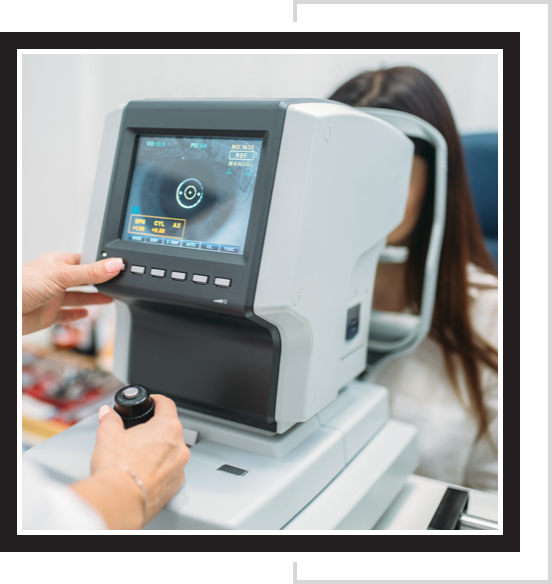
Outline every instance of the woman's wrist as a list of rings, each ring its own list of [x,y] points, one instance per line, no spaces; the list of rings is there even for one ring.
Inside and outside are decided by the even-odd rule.
[[[145,502],[143,493],[138,485],[131,476],[120,467],[116,466],[105,466],[97,470],[88,478],[71,485],[72,490],[94,507],[103,518],[109,529],[140,529],[144,523]]]

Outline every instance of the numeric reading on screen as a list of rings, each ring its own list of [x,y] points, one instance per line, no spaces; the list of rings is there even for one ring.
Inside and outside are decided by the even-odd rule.
[[[156,217],[136,215],[131,215],[128,232],[133,233],[163,235],[180,239],[184,238],[183,237],[186,221],[179,219],[173,219],[162,217]]]

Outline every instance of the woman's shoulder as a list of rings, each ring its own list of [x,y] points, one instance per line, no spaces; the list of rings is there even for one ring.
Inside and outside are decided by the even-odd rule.
[[[467,277],[469,286],[479,289],[498,289],[498,278],[493,274],[489,273],[472,263],[468,263],[467,268]]]
[[[468,264],[467,270],[468,288],[468,292],[470,299],[470,313],[472,324],[481,337],[482,337],[496,347],[498,334],[498,278],[494,275],[487,272],[472,264]]]

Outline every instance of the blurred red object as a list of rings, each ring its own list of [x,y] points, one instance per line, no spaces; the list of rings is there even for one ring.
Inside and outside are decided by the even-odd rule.
[[[71,424],[88,415],[97,407],[111,400],[114,394],[121,386],[121,382],[109,373],[99,369],[92,369],[65,362],[56,353],[55,358],[41,357],[25,350],[22,355],[22,387],[23,393],[43,402],[56,406],[54,413],[50,419],[55,419]]]

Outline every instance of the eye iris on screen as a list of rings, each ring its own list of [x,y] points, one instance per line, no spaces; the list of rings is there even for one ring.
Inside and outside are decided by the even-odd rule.
[[[176,190],[176,198],[179,205],[186,209],[190,209],[196,207],[201,201],[203,197],[203,187],[200,181],[193,178],[189,178],[180,183]]]

